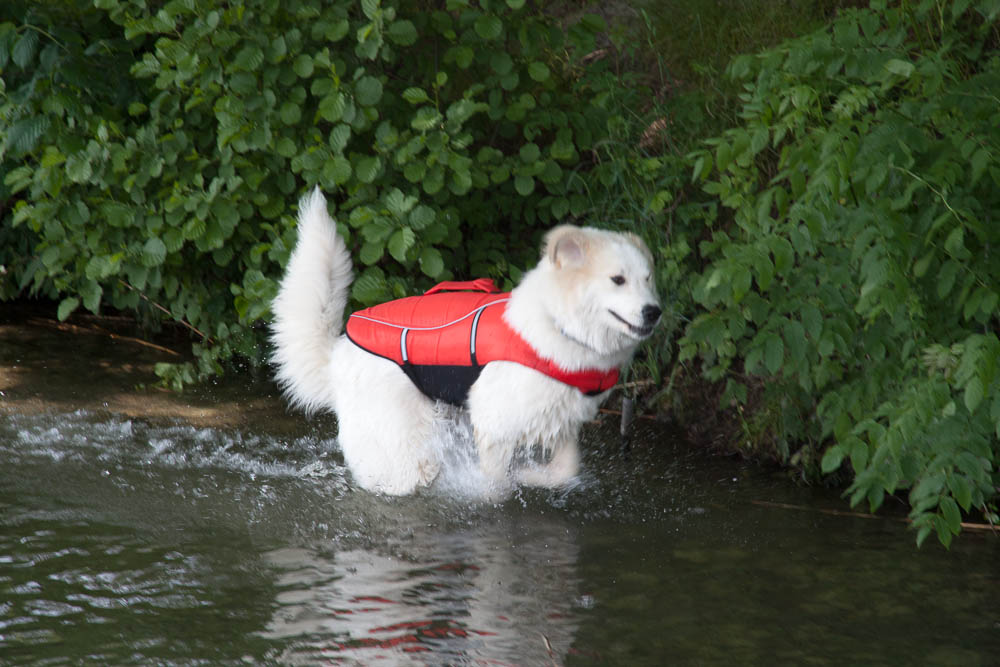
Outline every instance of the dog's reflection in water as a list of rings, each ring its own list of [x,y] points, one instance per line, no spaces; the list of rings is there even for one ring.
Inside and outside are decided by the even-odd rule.
[[[552,664],[561,661],[571,646],[582,599],[575,571],[578,549],[567,525],[535,516],[529,521],[502,520],[496,525],[441,534],[431,530],[392,550],[392,554],[360,549],[327,552],[319,548],[280,549],[269,554],[270,563],[277,571],[277,607],[265,637],[289,642],[281,661],[304,664],[323,659],[359,664],[449,664]]]

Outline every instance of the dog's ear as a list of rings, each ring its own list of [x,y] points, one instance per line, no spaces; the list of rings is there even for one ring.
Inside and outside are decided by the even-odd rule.
[[[545,254],[553,265],[560,268],[582,265],[586,258],[589,244],[589,240],[584,230],[572,225],[561,225],[551,230],[545,237]]]
[[[650,263],[654,262],[654,258],[650,250],[642,238],[635,234],[630,232],[624,234],[625,238],[643,254]]]

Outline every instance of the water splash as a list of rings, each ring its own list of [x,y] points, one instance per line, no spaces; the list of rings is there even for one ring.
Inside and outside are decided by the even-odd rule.
[[[48,459],[54,462],[71,461],[166,469],[200,469],[229,471],[254,477],[275,478],[282,477],[341,478],[345,475],[342,462],[338,461],[335,439],[308,435],[285,439],[266,434],[250,434],[178,423],[161,423],[97,414],[82,409],[68,414],[52,415],[13,415],[0,429],[0,453],[15,460]]]

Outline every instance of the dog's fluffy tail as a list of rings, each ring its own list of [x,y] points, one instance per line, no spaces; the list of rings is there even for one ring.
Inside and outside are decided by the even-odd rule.
[[[325,407],[332,407],[328,366],[332,347],[341,330],[352,277],[352,263],[343,239],[337,234],[336,225],[329,215],[323,194],[318,187],[299,201],[298,241],[289,261],[277,296],[272,304],[272,340],[276,346],[272,361],[277,365],[277,379],[293,403],[309,412]]]

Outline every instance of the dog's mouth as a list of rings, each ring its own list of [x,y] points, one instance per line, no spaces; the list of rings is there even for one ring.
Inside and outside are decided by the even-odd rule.
[[[616,319],[625,325],[628,331],[638,338],[646,338],[650,336],[654,329],[654,324],[646,324],[639,326],[634,325],[611,309],[607,311]]]

